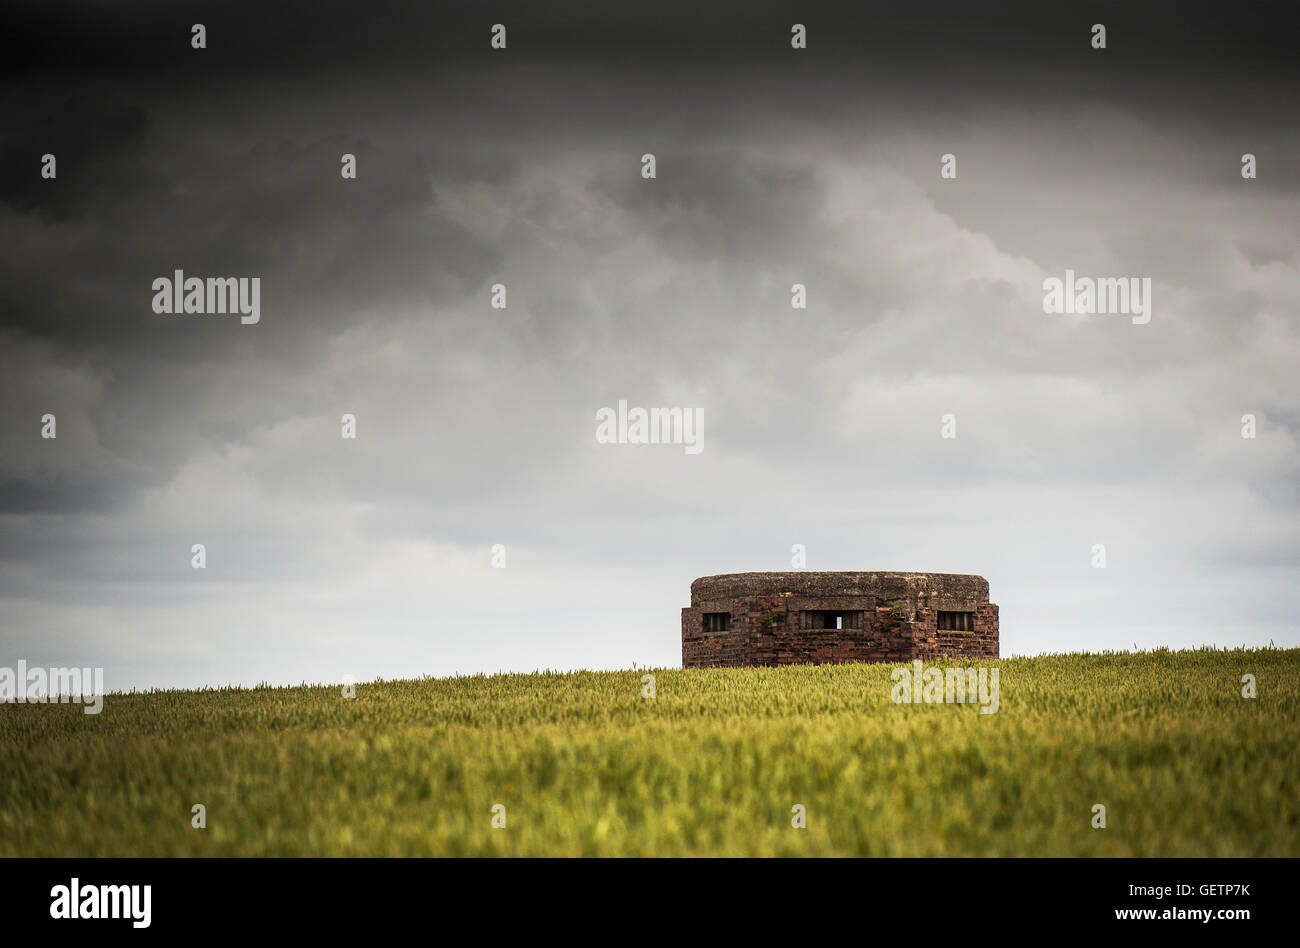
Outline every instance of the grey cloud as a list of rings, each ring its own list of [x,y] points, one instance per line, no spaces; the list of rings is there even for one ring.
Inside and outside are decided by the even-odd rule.
[[[100,656],[133,684],[223,681],[676,661],[676,608],[695,574],[785,567],[792,543],[807,543],[814,567],[982,571],[1004,609],[1004,652],[1290,636],[1297,594],[1281,581],[1300,548],[1295,305],[1300,299],[1294,133],[1285,118],[1284,81],[1258,88],[1226,51],[1192,85],[1227,87],[1183,105],[1167,80],[1179,57],[1162,54],[1147,74],[1119,28],[1112,76],[1065,83],[1092,64],[1053,45],[1070,31],[1040,12],[1010,38],[963,11],[916,40],[900,12],[811,33],[827,50],[796,64],[750,44],[790,16],[774,5],[739,26],[713,62],[695,32],[665,59],[672,14],[600,15],[566,36],[547,14],[507,9],[519,55],[503,65],[465,52],[433,62],[483,23],[456,13],[440,37],[421,13],[384,61],[364,48],[377,26],[334,39],[312,20],[279,63],[262,62],[294,21],[272,13],[242,51],[226,48],[232,21],[212,20],[223,45],[191,75],[174,55],[131,67],[101,51],[25,102],[5,147],[0,236],[11,249],[0,264],[0,620],[9,650]],[[1151,325],[1043,315],[1040,280],[1065,269],[1152,276],[1160,296]],[[264,319],[256,326],[153,315],[149,282],[179,266],[192,275],[261,275]],[[618,401],[704,408],[706,451],[596,445],[593,412]],[[27,151],[61,133],[60,181],[37,182]],[[1214,602],[1234,615],[1231,630],[1214,625],[1201,589],[1209,575],[1233,577]],[[97,76],[98,100],[68,121],[62,105],[84,76]],[[1238,138],[1268,160],[1260,182],[1237,176]],[[567,599],[574,585],[597,589],[590,613],[574,618]],[[1091,543],[1107,542],[1114,566],[1102,576],[1086,565]],[[987,77],[962,70],[1002,49],[1010,61]],[[138,41],[152,43],[194,11],[182,6]],[[938,179],[938,155],[958,152],[959,179]],[[1260,413],[1261,438],[1239,438],[1242,412]],[[37,437],[43,411],[59,413],[58,441]],[[209,544],[209,570],[189,569],[191,543]],[[510,308],[491,310],[486,288],[506,282]],[[359,156],[356,182],[338,176],[343,150]],[[791,283],[808,285],[809,310],[790,309]],[[492,571],[487,549],[506,543],[510,568]],[[357,413],[358,440],[339,438],[342,412]],[[659,179],[639,177],[644,151],[657,153]],[[944,412],[958,415],[958,439],[938,438]],[[976,51],[954,56],[956,23]],[[1056,37],[1015,57],[1021,38]],[[544,50],[584,50],[560,62]]]

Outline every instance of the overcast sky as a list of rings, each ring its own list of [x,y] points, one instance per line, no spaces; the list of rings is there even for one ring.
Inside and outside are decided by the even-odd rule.
[[[1261,18],[1228,22],[1181,2],[1177,17],[1105,3],[1048,13],[1038,4],[1001,5],[997,18],[948,3],[848,15],[836,4],[656,4],[629,14],[599,3],[500,4],[490,12],[400,14],[387,3],[290,5],[267,21],[248,6],[171,3],[19,5],[3,41],[0,219],[0,664],[104,666],[109,689],[680,664],[680,612],[698,575],[789,568],[793,544],[806,546],[808,568],[978,572],[1001,607],[1001,653],[1300,643],[1300,89],[1288,39]],[[192,276],[260,277],[262,321],[154,314],[151,282],[178,269]],[[1150,277],[1153,318],[1044,315],[1043,280],[1069,270],[1092,277]],[[702,409],[705,450],[596,443],[595,413],[617,403]],[[790,24],[807,24],[808,49],[790,49]],[[1090,47],[1091,23],[1108,24],[1108,49]],[[190,49],[190,23],[207,26],[208,49]],[[791,309],[791,284],[807,285],[807,310]],[[357,155],[357,180],[340,177],[342,153]],[[491,284],[507,285],[507,309],[490,307]],[[507,25],[507,49],[488,46],[495,22]],[[57,155],[57,179],[41,179],[42,154]],[[207,546],[207,569],[191,569],[192,544]],[[40,438],[44,413],[57,415],[57,439]],[[339,436],[345,412],[357,416],[357,439]],[[1257,156],[1258,179],[1240,176],[1245,152]],[[957,178],[939,177],[943,154],[956,155]],[[941,438],[942,415],[956,415],[957,438]],[[1244,413],[1257,416],[1257,438],[1241,438]],[[641,177],[642,154],[656,155],[656,179]],[[492,545],[505,545],[506,569],[492,568]]]

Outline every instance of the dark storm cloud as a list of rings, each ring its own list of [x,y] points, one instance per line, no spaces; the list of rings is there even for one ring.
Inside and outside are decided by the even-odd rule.
[[[594,0],[550,4],[513,0],[484,6],[448,2],[417,4],[386,0],[354,4],[232,2],[219,4],[157,0],[108,6],[88,0],[55,5],[28,0],[10,4],[2,58],[10,75],[89,74],[176,76],[193,74],[259,76],[428,71],[486,61],[489,26],[500,21],[509,28],[512,58],[596,64],[626,73],[692,68],[707,72],[744,65],[786,68],[790,24],[800,22],[809,28],[810,52],[795,68],[816,70],[877,64],[906,69],[916,85],[956,77],[983,83],[1030,72],[1067,74],[1092,65],[1085,39],[1092,22],[1106,23],[1111,35],[1106,64],[1117,72],[1150,75],[1164,71],[1215,77],[1296,75],[1292,38],[1274,22],[1286,4],[1226,8],[1209,0],[1136,4],[1111,0],[1071,6],[1023,0],[992,5],[933,0],[888,4],[845,3],[834,0],[791,2],[670,2],[615,4]],[[188,47],[189,26],[197,21],[209,27],[209,49],[197,58]]]
[[[159,193],[161,182],[152,179],[140,159],[140,147],[145,138],[148,115],[139,106],[100,92],[74,93],[51,109],[12,93],[6,96],[6,122],[0,133],[0,202],[22,212],[33,212],[52,221],[80,219],[124,198],[147,199],[150,192]],[[34,159],[46,153],[66,157],[76,154],[76,161],[65,163],[60,187],[52,190],[40,176],[31,174]]]
[[[174,142],[154,124],[154,135],[146,135],[144,113],[128,105],[113,105],[109,113],[125,116],[123,124],[105,123],[111,134],[104,140],[78,124],[48,143],[40,135],[54,120],[41,113],[11,135],[4,152],[7,180],[22,181],[1,195],[18,214],[0,220],[8,248],[0,281],[0,323],[68,346],[128,350],[145,345],[159,358],[207,358],[240,342],[225,320],[161,320],[151,311],[152,280],[180,268],[192,276],[263,276],[265,310],[289,315],[259,328],[261,346],[301,346],[304,338],[330,331],[370,300],[432,302],[462,298],[479,286],[492,264],[492,254],[455,225],[427,211],[431,200],[428,159],[410,150],[377,148],[356,138],[325,141],[286,130],[287,138],[251,141],[228,135],[228,127],[187,127],[199,140]],[[340,154],[355,153],[368,172],[344,188],[339,179]],[[48,182],[30,172],[42,152],[57,149],[59,178]],[[32,215],[50,220],[44,225],[27,220]]]
[[[204,119],[189,116],[160,90],[120,84],[29,101],[14,93],[0,155],[4,186],[0,193],[0,330],[9,395],[4,406],[4,509],[11,512],[104,510],[168,480],[200,444],[238,442],[253,423],[299,411],[296,399],[268,390],[260,402],[232,405],[224,392],[232,365],[267,379],[288,379],[326,358],[325,346],[338,332],[361,321],[381,322],[395,312],[455,304],[480,288],[500,254],[437,211],[431,163],[451,153],[399,140],[377,144],[364,135],[323,132],[281,120],[253,135],[240,126],[256,103],[223,101]],[[152,280],[178,269],[192,276],[260,277],[264,321],[246,328],[225,317],[162,317],[152,311]],[[95,447],[86,449],[70,427],[43,454],[21,451],[31,420],[53,410],[64,427],[84,423]],[[501,178],[500,162],[458,162],[452,154],[438,170],[441,182]],[[340,154],[354,153],[364,171],[355,182],[340,180]],[[75,367],[83,384],[70,389],[57,370],[39,371],[40,365]],[[40,177],[40,156],[48,151],[58,158],[58,178]]]
[[[39,481],[27,481],[10,478],[0,483],[0,514],[19,514],[53,512],[78,513],[111,509],[112,492],[104,490],[103,481],[87,477],[74,478],[62,473],[58,476]],[[31,547],[16,548],[5,542],[0,545],[0,559],[13,559],[32,553]]]

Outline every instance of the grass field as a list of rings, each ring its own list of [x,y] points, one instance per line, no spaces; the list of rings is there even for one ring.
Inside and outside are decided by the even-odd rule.
[[[858,855],[881,856],[976,855],[1300,855],[1300,649],[1071,655],[1001,660],[999,712],[981,715],[974,705],[892,703],[890,665],[721,670],[655,670],[657,697],[642,697],[642,671],[515,675],[362,683],[351,700],[336,686],[109,695],[99,716],[84,715],[79,705],[0,705],[0,855]],[[1259,697],[1243,699],[1241,678],[1256,675]],[[192,805],[206,806],[206,829],[191,828]],[[806,807],[806,830],[791,827],[793,805]],[[1092,829],[1093,807],[1106,805],[1107,828]],[[506,828],[491,827],[493,805],[505,805]]]

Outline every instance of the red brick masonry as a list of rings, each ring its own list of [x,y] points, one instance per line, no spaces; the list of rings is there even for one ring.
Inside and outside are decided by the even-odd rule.
[[[793,572],[733,574],[705,577],[692,582],[692,605],[682,609],[682,667],[766,666],[805,663],[890,662],[947,657],[995,658],[999,656],[998,606],[988,601],[988,583],[981,576],[948,574],[866,572]],[[726,623],[730,628],[707,632],[705,614],[728,617],[710,620],[715,626]],[[944,612],[946,628],[940,629],[940,612]],[[830,623],[832,628],[816,628],[820,623]],[[833,628],[835,620],[845,627]]]

